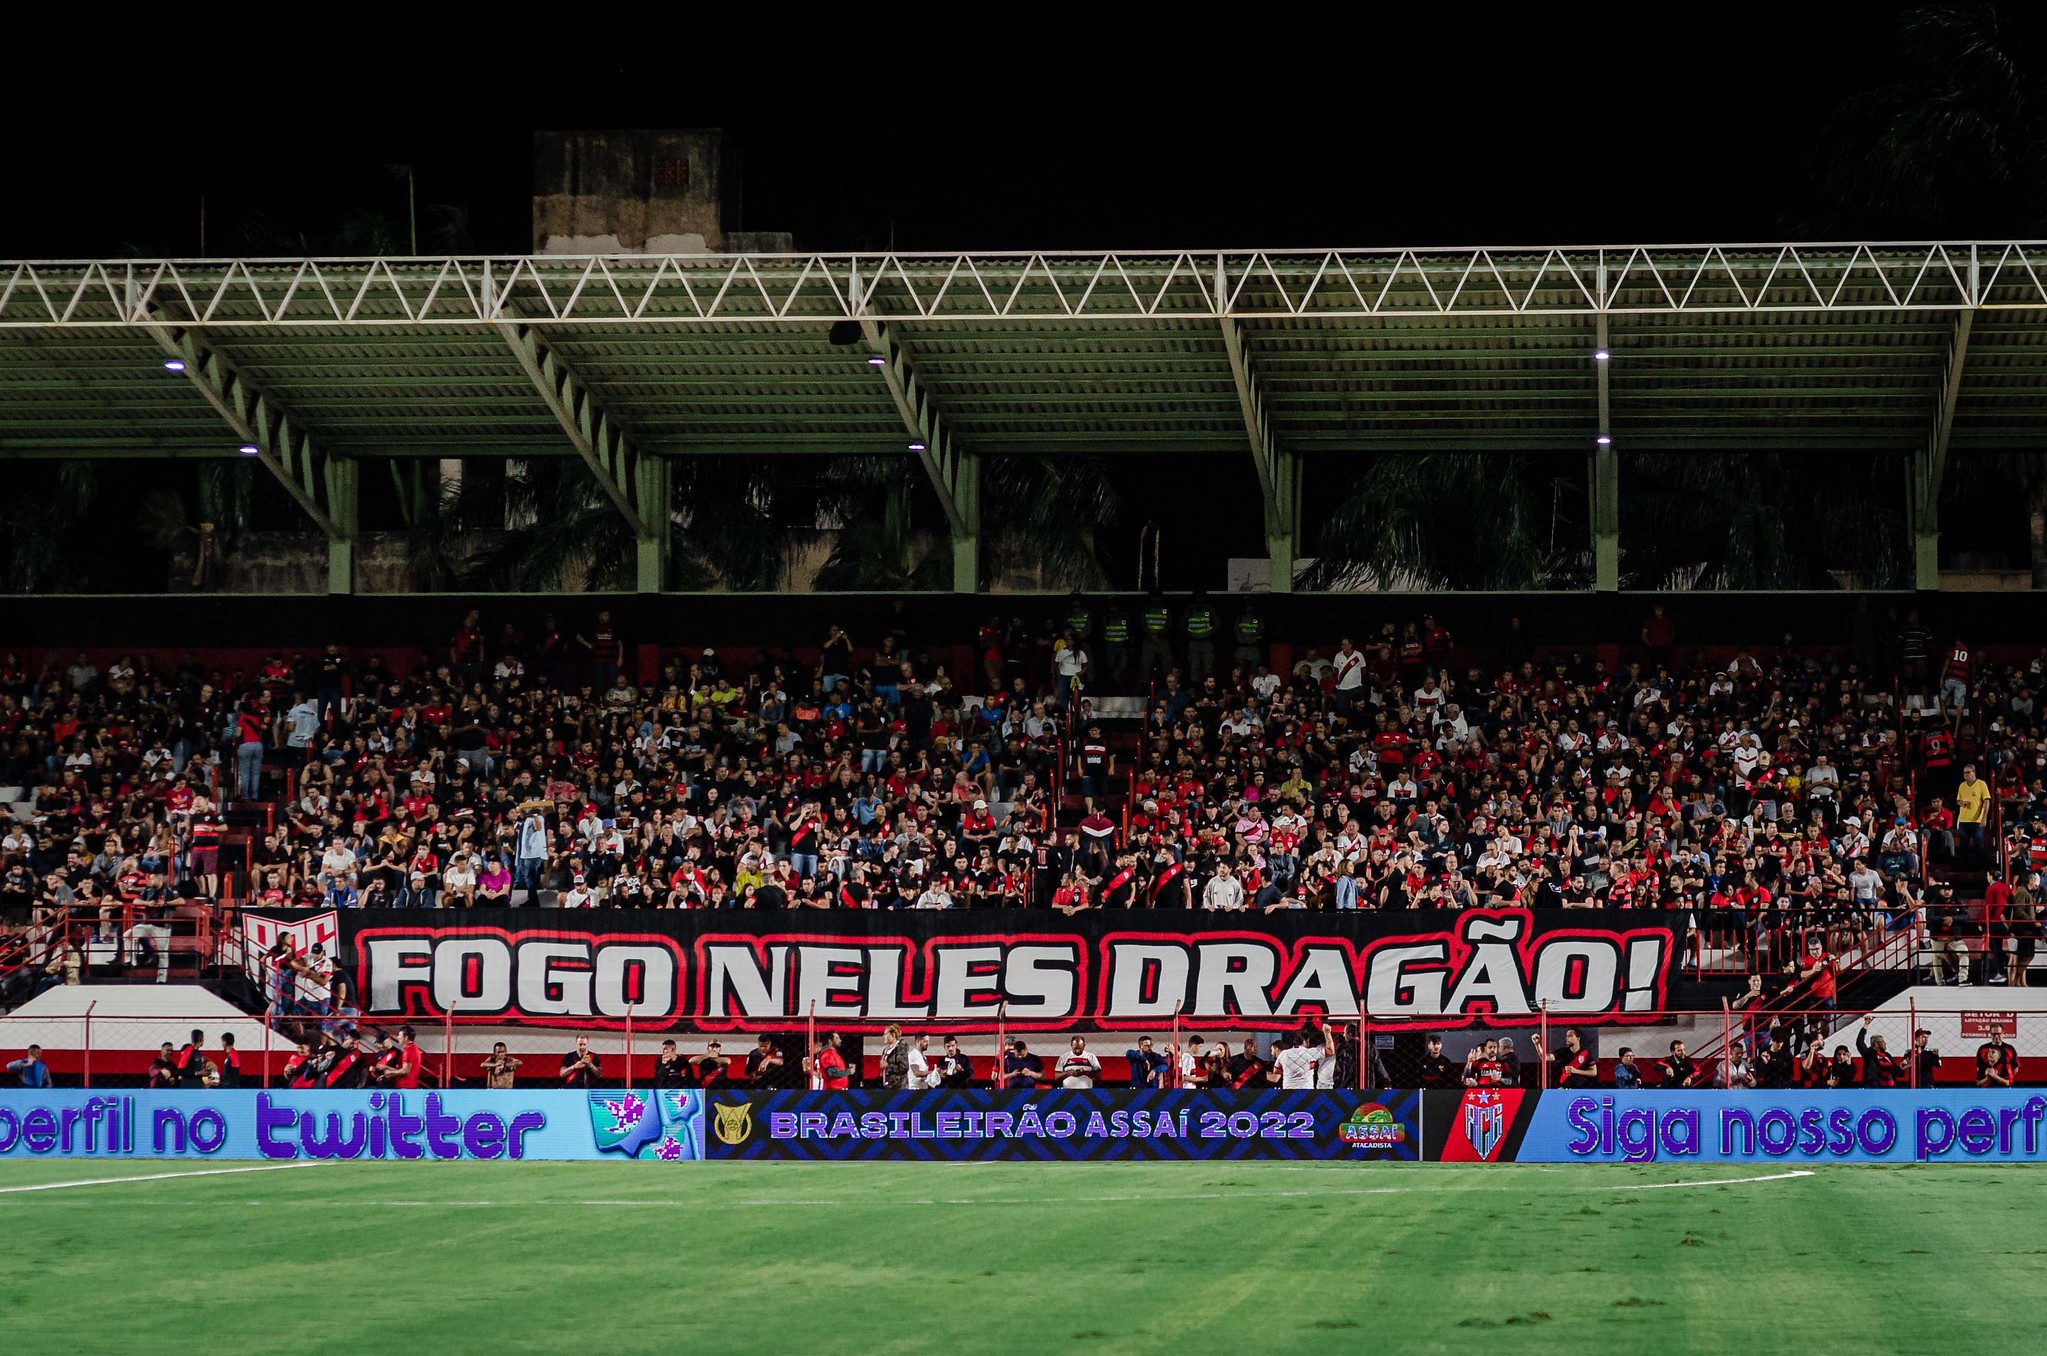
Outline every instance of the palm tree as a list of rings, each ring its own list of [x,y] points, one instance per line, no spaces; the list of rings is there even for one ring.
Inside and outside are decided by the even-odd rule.
[[[999,575],[1006,561],[1034,569],[1038,586],[1058,590],[1099,588],[1110,580],[1106,537],[1122,516],[1123,506],[1103,460],[1089,456],[1058,457],[1028,455],[984,457],[981,474],[981,506],[992,576]]]
[[[1888,453],[1830,456],[1791,454],[1664,453],[1630,455],[1624,468],[1630,480],[1623,501],[1623,584],[1628,587],[1748,590],[1840,587],[1840,573],[1852,574],[1876,588],[1898,587],[1912,578],[1903,507],[1904,454]]]
[[[219,586],[219,568],[250,520],[255,485],[254,466],[245,460],[221,460],[199,463],[191,492],[167,488],[154,490],[143,496],[137,511],[139,537],[143,542],[176,557],[189,549],[194,563],[189,586],[195,589]]]
[[[2038,46],[2009,14],[2019,7],[1980,2],[1924,4],[1909,9],[1899,18],[1901,77],[1844,100],[1823,129],[1816,182],[1818,196],[1803,226],[1819,225],[1828,236],[1856,239],[2034,237],[2047,222],[2047,72]]]
[[[907,457],[862,457],[835,458],[824,474],[819,494],[819,520],[839,523],[831,553],[814,578],[819,590],[900,591],[945,590],[952,585],[952,559],[944,549],[934,549],[930,534],[914,533],[913,523],[922,469]]]
[[[408,563],[415,588],[456,590],[539,589],[581,590],[630,588],[636,547],[631,531],[582,462],[568,457],[508,461],[501,475],[466,475],[419,497],[411,511],[406,540]]]
[[[1588,547],[1582,520],[1562,506],[1584,502],[1584,487],[1556,477],[1557,460],[1530,454],[1431,453],[1382,455],[1371,459],[1324,521],[1317,542],[1316,561],[1304,581],[1307,587],[1323,589],[1396,588],[1516,590],[1556,587],[1585,570]]]
[[[0,497],[0,565],[6,591],[19,593],[72,591],[83,587],[87,577],[79,562],[89,557],[89,546],[79,541],[79,529],[101,488],[99,464],[89,461],[20,462],[10,474],[7,493]]]
[[[500,474],[474,474],[474,468],[436,494],[424,495],[407,530],[408,559],[415,587],[466,590],[624,590],[634,586],[638,542],[586,465],[574,457],[508,460]],[[737,457],[677,457],[669,521],[674,587],[770,592],[782,586],[790,535],[774,518],[776,484],[769,464]]]
[[[1942,3],[1914,6],[1899,19],[1901,78],[1845,100],[1825,128],[1817,183],[1820,193],[1803,227],[1844,239],[2037,237],[2047,229],[2047,52],[2016,17],[2020,7],[1987,3]],[[2026,505],[2033,587],[2047,589],[2047,454],[2021,450],[1958,456],[1956,469],[1967,479],[1966,463],[2010,481]],[[1947,489],[1961,488],[1952,476]]]

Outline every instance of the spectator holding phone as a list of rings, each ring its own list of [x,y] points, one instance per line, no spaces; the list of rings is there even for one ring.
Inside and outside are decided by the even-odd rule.
[[[1101,1065],[1098,1057],[1087,1051],[1084,1037],[1077,1035],[1071,1038],[1069,1053],[1061,1058],[1057,1071],[1062,1087],[1071,1090],[1085,1090],[1094,1088],[1101,1075]]]
[[[1638,1091],[1642,1085],[1640,1070],[1636,1063],[1633,1050],[1629,1047],[1621,1047],[1613,1073],[1613,1086],[1620,1091]]]
[[[590,1047],[589,1036],[577,1035],[574,1049],[562,1056],[560,1072],[562,1086],[571,1089],[585,1089],[597,1086],[601,1068],[601,1059]]]

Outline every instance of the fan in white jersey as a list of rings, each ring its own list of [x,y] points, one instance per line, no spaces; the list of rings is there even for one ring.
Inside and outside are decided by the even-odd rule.
[[[1325,1026],[1319,1039],[1312,1032],[1302,1031],[1294,1037],[1294,1045],[1278,1053],[1268,1077],[1277,1079],[1283,1089],[1313,1090],[1316,1086],[1316,1072],[1319,1065],[1334,1055],[1333,1028]]]

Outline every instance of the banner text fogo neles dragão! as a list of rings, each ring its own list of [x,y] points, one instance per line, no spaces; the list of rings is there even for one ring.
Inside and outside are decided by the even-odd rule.
[[[1416,912],[1260,916],[1254,929],[1218,914],[1141,911],[1064,915],[1036,912],[607,912],[533,926],[533,912],[345,912],[340,922],[365,1015],[617,1027],[653,1028],[687,1021],[713,1029],[794,1026],[810,1014],[845,1031],[875,1030],[890,1022],[946,1020],[952,1030],[992,1029],[1004,1003],[1010,1029],[1057,1029],[1082,1023],[1156,1023],[1174,1014],[1237,1014],[1243,1027],[1279,1030],[1314,1014],[1407,1017],[1437,1025],[1536,1023],[1544,1003],[1553,1016],[1645,1021],[1666,1003],[1686,916],[1655,913],[1544,913],[1509,909],[1446,913]]]

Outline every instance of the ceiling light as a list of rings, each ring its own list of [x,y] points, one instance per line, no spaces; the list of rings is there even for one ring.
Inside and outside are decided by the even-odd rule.
[[[913,441],[908,444],[908,450],[912,452],[922,452],[926,450],[926,443],[919,441]]]
[[[1598,436],[1596,440],[1599,445],[1603,446],[1610,445],[1612,441],[1610,436],[1603,434]]]
[[[1598,361],[1606,361],[1610,359],[1610,351],[1603,349],[1596,350],[1593,356]]]
[[[187,365],[182,359],[173,358],[165,360],[163,367],[172,372],[182,372],[186,370]]]
[[[257,445],[250,443],[245,443],[240,446],[239,450],[242,455],[247,456],[255,456],[260,455],[260,449]]]

